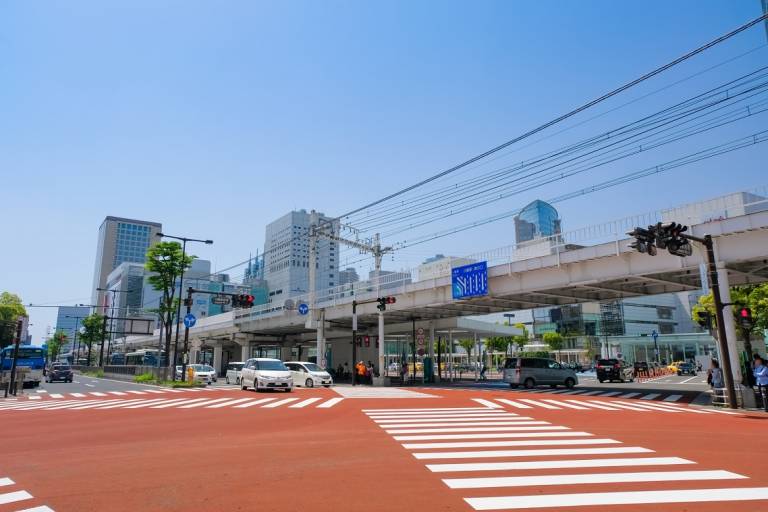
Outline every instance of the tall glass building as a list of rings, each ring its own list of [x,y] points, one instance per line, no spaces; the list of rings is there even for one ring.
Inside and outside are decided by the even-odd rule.
[[[518,244],[534,240],[539,238],[552,236],[561,233],[561,220],[557,211],[552,205],[540,200],[535,200],[524,207],[518,215],[514,217],[516,243]]]
[[[156,234],[161,231],[162,227],[160,223],[151,222],[108,216],[104,220],[99,229],[92,293],[92,305],[105,306],[104,292],[98,291],[97,288],[106,288],[109,274],[123,263],[133,263],[144,264],[146,252],[150,246],[158,241]]]

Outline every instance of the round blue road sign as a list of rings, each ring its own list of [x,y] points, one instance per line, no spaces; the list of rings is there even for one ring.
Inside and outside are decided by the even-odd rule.
[[[297,309],[300,315],[304,315],[308,314],[309,310],[309,306],[305,303],[300,303]]]
[[[185,327],[190,328],[191,328],[195,325],[196,321],[196,317],[192,314],[190,313],[185,316],[183,320]]]

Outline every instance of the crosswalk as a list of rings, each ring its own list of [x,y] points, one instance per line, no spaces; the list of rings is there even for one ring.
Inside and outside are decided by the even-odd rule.
[[[202,397],[192,398],[188,397],[180,398],[156,397],[130,398],[132,397],[82,400],[71,400],[9,401],[0,403],[0,411],[75,410],[149,409],[166,409],[170,408],[182,410],[193,409],[220,409],[224,408],[239,409],[256,408],[273,409],[284,407],[290,409],[314,408],[321,409],[328,409],[343,401],[345,397],[335,397],[331,398],[315,397],[310,398],[296,397],[285,398],[284,394],[275,397],[259,398],[208,398]]]
[[[721,410],[696,408],[670,402],[645,402],[618,400],[593,400],[590,396],[587,400],[583,398],[577,400],[566,398],[559,399],[539,398],[535,399],[525,398],[508,399],[504,398],[495,398],[491,400],[474,398],[473,401],[490,408],[505,408],[525,410],[530,409],[593,411],[624,411],[651,412],[704,414],[740,414]]]
[[[18,486],[12,479],[7,477],[0,477],[0,506],[6,505],[16,507],[18,503],[23,507],[27,506],[21,502],[27,502],[35,497],[25,490],[10,490]],[[14,507],[14,512],[55,512],[50,507],[43,505],[29,508],[15,509]],[[3,510],[11,510],[4,507]]]
[[[636,392],[612,390],[568,389],[534,388],[530,389],[520,388],[512,390],[512,393],[551,394],[556,394],[570,396],[577,396],[613,397],[625,399],[648,400],[658,401],[677,402],[684,399],[685,395],[674,393],[667,394],[661,393]],[[491,392],[498,392],[498,389],[488,388],[483,389],[477,389],[474,391]],[[447,387],[434,387],[429,389],[450,390],[454,390],[457,388]],[[509,392],[508,387],[503,390]]]
[[[442,408],[364,409],[364,413],[430,471],[446,477],[441,480],[450,489],[459,491],[464,501],[475,510],[561,509],[566,507],[635,504],[692,503],[768,500],[768,487],[738,487],[750,477],[722,469],[702,467],[695,461],[668,454],[658,454],[652,449],[640,446],[627,446],[620,440],[596,436],[589,432],[575,430],[497,407],[500,400],[474,399],[478,406]],[[576,492],[579,486],[611,484],[605,492]],[[646,484],[666,482],[681,488],[661,490],[641,488]],[[538,405],[524,402],[531,410]],[[554,470],[543,474],[539,470]],[[678,411],[686,408],[677,405]]]
[[[138,396],[145,395],[149,396],[153,395],[169,393],[191,393],[196,392],[219,391],[223,389],[240,389],[235,387],[221,386],[214,388],[209,387],[205,388],[192,388],[176,389],[168,388],[152,389],[113,391],[71,392],[59,393],[41,389],[27,397],[31,400],[39,400],[44,398],[61,399],[69,397],[79,398],[98,397],[120,396],[121,397],[137,395]]]

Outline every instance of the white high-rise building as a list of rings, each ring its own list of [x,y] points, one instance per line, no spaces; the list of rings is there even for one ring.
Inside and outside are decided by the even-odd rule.
[[[268,302],[276,306],[282,306],[286,299],[309,292],[309,230],[311,225],[328,225],[325,231],[330,231],[330,227],[335,225],[333,219],[313,210],[309,213],[304,209],[288,213],[267,225],[266,229],[264,253],[264,279],[268,282],[269,292]],[[338,243],[324,238],[319,238],[316,247],[317,254],[316,267],[316,288],[318,291],[340,285]]]

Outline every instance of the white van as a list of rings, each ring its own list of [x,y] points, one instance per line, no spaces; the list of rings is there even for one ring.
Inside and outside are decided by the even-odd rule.
[[[264,389],[281,389],[287,392],[291,392],[293,388],[293,380],[291,372],[280,360],[269,358],[253,358],[247,360],[241,371],[240,381],[241,389],[245,390],[250,387],[257,391]]]
[[[297,361],[285,362],[285,366],[291,371],[293,380],[295,386],[302,386],[307,387],[322,386],[329,387],[333,384],[333,380],[330,374],[321,368],[316,364],[311,362]]]
[[[240,381],[241,371],[245,364],[244,362],[230,362],[227,366],[225,378],[227,384],[234,384],[239,385]]]

